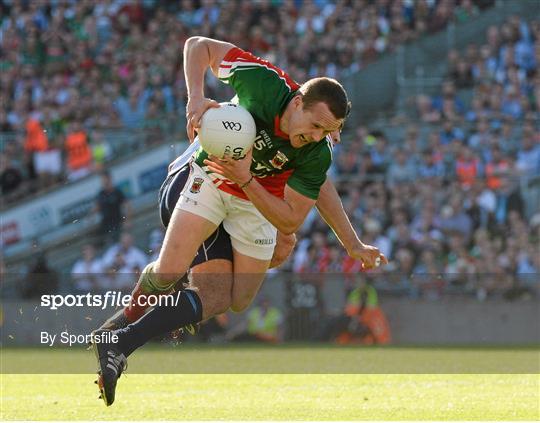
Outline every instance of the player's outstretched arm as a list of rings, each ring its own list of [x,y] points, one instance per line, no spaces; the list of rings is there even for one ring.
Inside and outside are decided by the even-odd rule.
[[[194,140],[194,131],[200,127],[200,120],[205,111],[213,107],[219,107],[219,104],[214,100],[209,99],[204,97],[204,79],[206,71],[210,67],[212,71],[216,76],[218,75],[219,65],[229,50],[235,46],[233,44],[203,37],[196,36],[188,39],[185,44],[183,53],[184,59],[184,71],[188,95],[188,102],[186,108],[187,132],[190,143]]]
[[[372,268],[382,264],[387,264],[388,262],[385,256],[375,247],[365,244],[360,240],[349,219],[344,209],[340,198],[335,187],[327,177],[325,182],[321,187],[319,197],[316,204],[317,209],[319,213],[334,232],[349,255],[354,258],[363,262],[366,268]]]

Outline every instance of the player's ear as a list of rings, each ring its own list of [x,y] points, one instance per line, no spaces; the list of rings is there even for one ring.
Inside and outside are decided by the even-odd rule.
[[[292,100],[294,105],[297,110],[302,110],[303,108],[303,99],[301,94],[297,94]]]

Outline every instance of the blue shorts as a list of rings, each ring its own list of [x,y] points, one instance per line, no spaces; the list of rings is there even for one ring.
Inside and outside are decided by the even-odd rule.
[[[165,228],[167,227],[177,202],[184,187],[188,179],[190,171],[189,162],[167,176],[160,189],[158,197],[161,221]],[[190,267],[215,259],[224,259],[233,262],[233,251],[230,237],[221,223],[215,232],[205,240],[199,249]]]

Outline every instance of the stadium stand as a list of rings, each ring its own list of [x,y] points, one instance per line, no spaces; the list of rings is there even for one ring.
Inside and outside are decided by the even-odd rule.
[[[345,196],[349,214],[367,242],[376,244],[393,262],[385,271],[392,273],[392,278],[378,277],[380,288],[400,288],[412,295],[439,295],[446,288],[460,287],[483,298],[493,291],[518,292],[529,288],[537,290],[539,222],[540,134],[538,130],[538,85],[539,20],[528,21],[512,15],[501,27],[489,26],[486,35],[487,43],[481,46],[471,45],[464,51],[449,52],[447,77],[436,96],[417,95],[416,111],[392,124],[391,120],[381,121],[377,129],[357,128],[351,141],[342,143],[337,154],[335,175]],[[346,272],[349,268],[348,258],[334,248],[336,240],[321,242],[319,232],[328,233],[322,221],[314,215],[313,221],[305,228],[292,264],[293,271],[302,271],[309,264],[308,271],[319,272],[329,271]],[[488,273],[483,268],[486,262],[495,264]],[[464,95],[457,96],[457,88],[468,90]]]
[[[92,157],[80,158],[81,168],[92,169],[91,178],[98,171],[161,144],[184,139],[185,86],[181,70],[182,42],[195,33],[229,40],[284,67],[299,81],[318,75],[346,78],[396,51],[402,43],[416,43],[425,34],[443,30],[449,23],[469,23],[491,7],[494,1],[399,1],[227,2],[186,0],[179,2],[132,2],[114,1],[86,2],[5,3],[1,31],[2,63],[0,121],[2,132],[2,191],[5,207],[75,179],[67,150],[74,122],[81,122]],[[485,33],[486,42],[448,51],[445,80],[428,90],[398,101],[407,106],[395,109],[384,118],[365,122],[349,122],[331,172],[355,227],[365,241],[379,247],[393,262],[388,268],[365,275],[377,289],[417,297],[439,298],[444,292],[467,292],[481,300],[501,292],[510,298],[538,292],[540,221],[540,154],[539,137],[540,83],[537,69],[540,58],[540,20],[509,16],[501,26],[490,26]],[[300,231],[296,251],[282,270],[300,273],[357,273],[361,266],[347,257],[319,217],[314,212]],[[147,246],[148,233],[158,226],[154,210],[147,206],[137,219],[146,224],[135,236],[144,251],[155,255],[156,243]],[[225,99],[231,93],[211,79],[207,96]],[[80,254],[57,262],[70,269]],[[488,273],[484,263],[492,263]]]
[[[52,184],[83,175],[86,169],[98,167],[130,150],[161,143],[165,139],[183,139],[185,95],[181,52],[184,41],[194,34],[225,39],[266,58],[287,70],[299,81],[322,74],[340,79],[358,71],[398,45],[443,28],[452,20],[463,21],[478,14],[478,8],[490,5],[490,1],[465,2],[443,1],[399,2],[331,1],[237,2],[233,1],[131,2],[117,0],[92,2],[3,2],[1,31],[2,67],[0,120],[4,144],[11,146],[3,149],[3,161],[11,176],[1,186],[7,202],[32,194]],[[70,133],[72,120],[83,124],[92,155],[79,158],[85,162],[73,173],[73,158],[70,154]],[[223,97],[226,90],[213,81],[208,96]],[[40,132],[39,140],[32,134]]]

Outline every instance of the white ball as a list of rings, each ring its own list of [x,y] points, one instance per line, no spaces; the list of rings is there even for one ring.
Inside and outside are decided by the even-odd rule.
[[[219,104],[222,107],[208,109],[202,117],[201,124],[198,134],[201,145],[206,152],[220,158],[227,156],[237,159],[244,157],[253,144],[256,136],[256,127],[254,119],[246,109],[239,105],[227,102]]]

